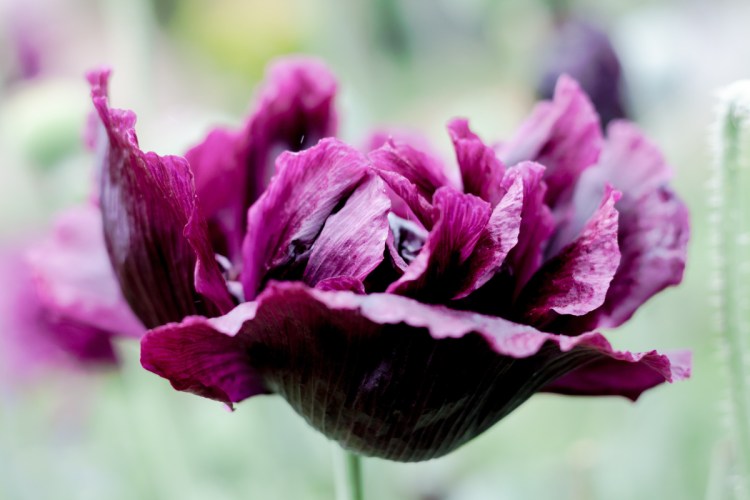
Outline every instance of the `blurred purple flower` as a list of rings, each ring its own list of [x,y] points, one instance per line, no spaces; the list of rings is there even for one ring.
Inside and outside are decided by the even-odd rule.
[[[666,185],[671,174],[659,152],[630,123],[613,122],[605,141],[593,106],[572,79],[560,79],[553,101],[541,103],[515,137],[494,151],[470,130],[467,120],[454,120],[448,125],[459,169],[402,140],[374,137],[369,144],[377,149],[363,153],[328,135],[334,133],[334,79],[317,61],[293,60],[274,65],[252,117],[240,132],[216,130],[184,158],[141,152],[134,132],[135,114],[108,107],[106,70],[90,74],[93,100],[110,142],[102,165],[101,206],[107,251],[125,298],[149,331],[142,340],[142,366],[168,379],[175,388],[231,404],[258,394],[278,393],[316,429],[355,452],[408,462],[442,456],[478,435],[539,391],[588,395],[621,395],[633,400],[652,386],[689,376],[689,355],[617,352],[595,328],[621,325],[651,295],[681,280],[688,236],[687,210]]]
[[[46,23],[46,17],[42,13],[48,6],[45,2],[39,5],[35,2],[11,1],[0,5],[0,13],[4,14],[0,20],[0,30],[7,34],[7,45],[10,67],[7,75],[8,83],[13,83],[32,79],[37,77],[46,69],[47,57],[52,46],[50,25]]]
[[[602,126],[605,127],[613,120],[626,117],[625,92],[620,61],[607,35],[593,24],[566,13],[558,13],[555,18],[554,25],[543,51],[540,79],[537,88],[537,94],[542,99],[550,99],[553,95],[556,83],[559,77],[566,74],[576,80],[591,100],[600,118]]]
[[[0,299],[3,335],[3,364],[10,378],[34,374],[55,366],[87,367],[92,365],[105,366],[114,364],[118,360],[111,341],[114,335],[121,334],[137,338],[145,331],[121,297],[119,286],[112,273],[101,235],[101,216],[94,206],[79,206],[59,215],[50,233],[24,249],[6,250],[0,258],[0,273],[3,282],[13,285],[4,289]]]

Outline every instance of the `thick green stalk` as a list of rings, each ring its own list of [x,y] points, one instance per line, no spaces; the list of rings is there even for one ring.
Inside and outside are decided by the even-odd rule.
[[[334,474],[336,494],[336,500],[364,500],[364,494],[361,467],[361,461],[360,456],[340,448],[337,444],[334,444]]]
[[[720,324],[722,347],[729,373],[732,430],[734,434],[738,496],[747,499],[750,492],[750,310],[750,212],[750,88],[750,82],[741,82],[731,86],[725,90],[719,114],[716,157],[717,161],[716,183],[718,188],[716,199],[718,204],[717,251],[719,272]]]

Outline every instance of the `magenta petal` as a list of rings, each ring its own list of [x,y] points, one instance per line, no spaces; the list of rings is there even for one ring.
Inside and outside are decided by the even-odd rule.
[[[433,302],[450,299],[472,285],[464,285],[466,280],[471,280],[475,277],[466,273],[470,266],[469,261],[485,231],[491,215],[490,205],[476,196],[460,193],[450,188],[440,188],[434,195],[434,225],[425,243],[417,257],[411,262],[400,279],[388,287],[388,292],[419,298],[424,301]]]
[[[219,401],[228,405],[267,391],[259,375],[252,367],[252,359],[243,346],[242,340],[233,338],[246,316],[252,317],[255,313],[255,303],[244,303],[225,316],[218,318],[188,317],[180,325],[170,324],[147,333],[141,341],[141,363],[144,368],[170,380],[172,386],[176,389]]]
[[[325,291],[350,291],[359,294],[366,294],[364,283],[359,279],[347,276],[340,276],[338,277],[329,278],[319,281],[314,288]]]
[[[608,187],[599,209],[585,226],[580,236],[544,265],[536,274],[525,288],[519,300],[521,308],[525,310],[524,318],[532,324],[543,326],[560,315],[581,316],[601,306],[604,301],[607,291],[620,262],[620,254],[617,241],[618,215],[615,205],[620,196],[619,192]]]
[[[274,163],[279,154],[285,151],[297,152],[313,146],[322,138],[336,135],[337,120],[334,104],[337,85],[336,80],[324,64],[314,58],[295,57],[276,61],[268,67],[263,86],[259,92],[253,112],[242,130],[232,131],[217,129],[211,132],[203,142],[189,151],[186,156],[196,176],[196,187],[204,213],[212,225],[218,227],[226,241],[227,253],[233,258],[237,258],[245,228],[247,209],[264,191],[274,172]]]
[[[544,166],[531,162],[523,162],[508,168],[506,176],[506,182],[514,182],[515,177],[520,177],[523,182],[523,205],[521,215],[521,223],[518,236],[518,242],[508,255],[506,260],[512,270],[515,283],[514,295],[518,294],[541,265],[543,260],[545,247],[555,228],[553,216],[549,208],[544,202],[546,191],[546,185],[542,179],[544,174]]]
[[[45,239],[32,246],[28,253],[29,264],[40,300],[48,310],[82,324],[110,332],[138,337],[145,333],[145,329],[130,309],[122,294],[111,266],[103,238],[101,213],[94,205],[82,205],[63,212],[56,220],[52,231]]]
[[[373,158],[375,169],[378,174],[384,181],[392,194],[392,211],[400,218],[411,221],[416,219],[423,227],[432,228],[432,206],[419,192],[418,188],[406,178],[396,172],[380,169],[377,157]]]
[[[109,144],[102,166],[100,198],[105,240],[110,259],[124,295],[134,312],[147,327],[154,327],[193,314],[214,315],[230,310],[233,304],[209,241],[206,225],[197,206],[192,174],[186,160],[173,156],[161,157],[153,153],[143,153],[139,148],[134,128],[136,115],[129,111],[110,109],[107,100],[109,70],[89,74],[92,91],[92,100],[107,133]]]
[[[231,258],[236,258],[236,252],[240,248],[243,234],[239,221],[244,217],[247,208],[244,194],[242,192],[246,174],[247,162],[241,151],[241,144],[245,140],[240,132],[218,129],[213,129],[202,143],[189,150],[185,156],[194,175],[195,189],[199,200],[201,212],[208,222],[213,243],[218,253]]]
[[[461,189],[448,175],[445,165],[439,159],[408,144],[389,140],[383,146],[369,154],[371,159],[378,169],[393,172],[399,174],[415,185],[420,195],[428,201],[432,201],[432,196],[438,188],[445,186]]]
[[[565,75],[558,80],[553,101],[546,101],[539,104],[512,140],[502,146],[500,156],[507,166],[526,160],[532,160],[543,164],[546,168],[544,179],[548,187],[546,201],[549,206],[554,207],[569,200],[579,176],[585,169],[595,164],[599,157],[603,144],[603,140],[598,117],[591,103],[575,81]]]
[[[329,217],[314,245],[303,277],[305,282],[314,286],[320,281],[331,278],[348,277],[362,281],[383,261],[386,241],[389,231],[388,213],[390,208],[390,202],[383,181],[374,174],[370,174],[354,192],[339,211]]]
[[[452,140],[461,174],[465,193],[476,195],[488,202],[494,207],[498,203],[505,193],[501,183],[505,172],[505,167],[492,148],[484,144],[482,140],[470,130],[467,119],[454,119],[447,125]]]
[[[203,213],[207,216],[213,216],[230,202],[237,202],[240,195],[239,191],[243,180],[243,170],[248,167],[243,163],[245,158],[239,158],[237,148],[243,136],[238,132],[218,128],[210,131],[203,142],[187,151],[185,157],[190,166],[195,178],[195,188],[198,195]]]
[[[273,166],[278,155],[284,151],[298,152],[315,145],[322,139],[336,134],[337,118],[334,104],[337,88],[336,79],[324,63],[317,59],[306,57],[287,57],[271,63],[266,74],[266,81],[257,98],[256,110],[248,122],[247,129],[250,139],[249,163],[255,179],[253,185],[256,194],[250,201],[257,198],[263,191],[273,173]]]
[[[472,256],[469,261],[464,285],[454,298],[459,299],[464,298],[487,283],[499,271],[510,251],[517,245],[522,221],[522,214],[524,203],[524,179],[522,175],[514,175],[517,170],[505,178],[502,188],[506,193],[494,209],[476,247]]]
[[[585,367],[596,362],[613,369],[601,375],[607,378],[608,394],[620,394],[631,398],[659,382],[675,380],[686,374],[670,368],[669,358],[652,353],[641,355],[615,352],[600,334],[592,333],[573,338],[548,334],[503,319],[427,305],[392,294],[359,295],[349,292],[322,292],[297,283],[273,283],[259,297],[256,303],[242,304],[225,317],[213,319],[189,318],[179,325],[169,325],[149,332],[142,342],[142,365],[171,381],[176,387],[230,403],[270,390],[284,397],[313,427],[357,453],[402,461],[416,461],[439,457],[482,433],[540,389],[562,390],[563,385],[549,385],[569,373],[584,374]],[[581,377],[575,386],[579,392],[587,392]],[[601,388],[594,379],[592,394]]]
[[[253,300],[269,279],[299,279],[309,258],[313,244],[336,207],[351,194],[367,173],[369,164],[364,155],[336,139],[324,139],[316,146],[300,153],[283,153],[277,161],[277,172],[267,190],[249,210],[247,232],[243,245],[243,269],[241,278],[246,299]]]

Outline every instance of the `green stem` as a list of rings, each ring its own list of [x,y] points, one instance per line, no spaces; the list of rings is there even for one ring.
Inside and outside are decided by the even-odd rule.
[[[739,498],[747,498],[750,486],[750,388],[748,384],[748,356],[750,352],[750,312],[747,307],[750,299],[748,260],[750,253],[750,225],[748,221],[749,210],[747,194],[750,187],[750,169],[746,163],[749,150],[743,150],[744,142],[750,138],[750,84],[733,86],[728,89],[719,123],[718,178],[718,200],[720,204],[719,217],[718,251],[720,275],[721,329],[729,375],[732,426],[735,435]]]
[[[336,496],[336,500],[364,500],[364,494],[361,467],[361,461],[360,456],[343,449],[334,443],[334,473]]]

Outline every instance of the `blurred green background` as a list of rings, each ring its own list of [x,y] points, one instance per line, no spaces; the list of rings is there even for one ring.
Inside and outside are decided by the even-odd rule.
[[[83,72],[102,63],[113,67],[112,102],[137,111],[142,148],[179,155],[215,124],[240,125],[266,62],[288,52],[321,56],[339,77],[341,136],[357,145],[375,127],[396,124],[425,132],[450,160],[450,142],[443,126],[452,116],[468,116],[477,132],[488,140],[507,138],[533,107],[543,45],[550,41],[550,1],[454,0],[152,0],[0,0],[0,235],[5,243],[43,230],[54,211],[86,198],[93,158],[83,147],[82,133],[90,107]],[[726,373],[720,359],[714,318],[708,194],[711,165],[710,134],[716,89],[750,73],[749,2],[742,0],[570,0],[568,7],[609,33],[623,64],[633,118],[662,149],[676,171],[675,185],[692,210],[693,234],[685,283],[654,298],[624,327],[608,335],[615,347],[634,350],[690,348],[694,353],[694,375],[690,381],[654,389],[635,404],[612,398],[593,399],[538,395],[486,433],[446,458],[411,465],[365,460],[367,499],[475,500],[494,499],[727,499]],[[222,405],[171,390],[168,383],[139,368],[137,343],[122,342],[123,369],[106,373],[48,373],[31,381],[0,380],[0,498],[4,500],[133,499],[333,499],[330,444],[302,421],[279,397],[257,397],[228,412]],[[36,55],[31,68],[18,64],[19,47],[31,47]]]

